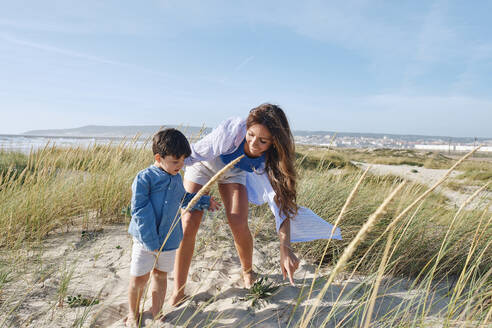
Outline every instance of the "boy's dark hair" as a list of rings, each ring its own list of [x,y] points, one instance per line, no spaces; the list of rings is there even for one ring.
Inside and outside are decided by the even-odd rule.
[[[163,158],[168,155],[171,155],[179,158],[184,155],[185,158],[191,156],[191,150],[190,145],[186,137],[179,130],[172,128],[168,128],[163,130],[158,131],[153,137],[153,142],[152,146],[153,154],[159,154]]]

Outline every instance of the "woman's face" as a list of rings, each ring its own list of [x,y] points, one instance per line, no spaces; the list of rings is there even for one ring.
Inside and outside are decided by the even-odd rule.
[[[259,157],[272,146],[273,139],[270,132],[267,127],[261,124],[255,124],[247,129],[246,138],[246,142],[244,148],[246,155],[250,157]]]

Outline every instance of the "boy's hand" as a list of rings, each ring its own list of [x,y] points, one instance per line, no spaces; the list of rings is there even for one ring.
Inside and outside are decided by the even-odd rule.
[[[216,200],[212,197],[210,197],[210,205],[208,209],[208,210],[212,212],[217,210],[220,209],[221,205],[219,202],[215,201]]]

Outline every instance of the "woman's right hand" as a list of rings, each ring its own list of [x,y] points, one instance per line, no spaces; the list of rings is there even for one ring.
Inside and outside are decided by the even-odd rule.
[[[284,281],[288,277],[290,282],[293,287],[294,285],[293,275],[299,266],[299,260],[292,250],[290,245],[280,245],[280,263]]]

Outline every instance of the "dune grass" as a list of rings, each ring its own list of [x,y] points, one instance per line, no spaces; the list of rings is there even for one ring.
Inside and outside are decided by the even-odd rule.
[[[370,163],[375,164],[402,165],[409,165],[418,167],[435,168],[445,168],[450,166],[453,161],[453,159],[441,153],[431,152],[427,152],[409,149],[388,149],[384,148],[378,149],[363,149],[341,148],[336,148],[316,146],[300,146],[297,151],[303,155],[307,154],[311,157],[338,157],[342,158],[347,162],[353,161]]]
[[[395,255],[401,258],[394,269],[396,274],[415,275],[423,269],[428,260],[436,251],[435,245],[443,238],[445,230],[453,217],[454,211],[445,205],[445,198],[432,193],[421,205],[418,211],[406,222],[401,222],[395,232],[396,236],[400,241],[399,248],[394,250]],[[357,177],[354,173],[335,175],[324,173],[312,172],[304,175],[299,202],[308,207],[329,221],[334,222]],[[364,221],[382,201],[393,186],[402,179],[392,176],[381,177],[371,176],[364,180],[351,206],[340,223],[343,231],[344,241],[332,245],[326,256],[323,260],[327,262],[336,261],[338,254],[355,235]],[[403,189],[399,198],[387,208],[386,213],[375,227],[368,240],[353,256],[354,262],[365,254],[366,260],[360,265],[360,269],[370,271],[375,269],[375,259],[381,251],[382,241],[374,245],[374,240],[383,232],[387,225],[400,209],[406,207],[419,195],[428,188],[415,184],[410,184]],[[470,240],[476,226],[480,220],[481,214],[480,210],[464,212],[462,220],[451,236],[456,247],[448,252],[446,265],[443,264],[442,272],[448,274],[456,274],[460,269],[460,259],[465,257],[466,249],[457,246]],[[310,243],[302,243],[295,246],[299,251],[319,261],[327,241],[322,240]],[[487,227],[486,232],[492,237],[492,227]],[[372,245],[372,249],[367,255],[366,250]],[[491,264],[483,264],[485,270]]]
[[[301,149],[296,157],[300,180],[298,192],[298,204],[308,207],[330,222],[335,222],[338,217],[344,240],[328,242],[324,240],[295,244],[297,253],[325,266],[338,268],[330,279],[336,279],[336,273],[343,268],[348,275],[364,274],[366,278],[360,282],[361,294],[358,301],[347,308],[339,298],[322,320],[323,325],[345,327],[360,326],[425,326],[432,308],[431,299],[436,292],[436,282],[452,281],[448,294],[452,302],[437,314],[440,322],[447,326],[470,324],[474,326],[486,325],[492,316],[492,289],[492,217],[487,205],[470,210],[449,208],[445,203],[445,198],[436,193],[431,193],[403,216],[393,227],[388,235],[387,226],[429,188],[411,182],[401,187],[402,179],[394,176],[381,177],[368,175],[361,179],[362,172],[350,164],[350,157],[344,152],[312,154]],[[0,245],[2,253],[0,264],[0,300],[2,311],[14,311],[20,301],[9,300],[2,292],[14,281],[28,255],[22,249],[31,244],[39,247],[47,235],[79,225],[99,225],[116,222],[125,223],[129,219],[124,210],[129,204],[131,195],[130,186],[136,173],[153,162],[149,147],[136,145],[130,139],[119,144],[95,145],[88,147],[59,148],[50,145],[29,155],[0,151]],[[383,317],[373,314],[374,304],[381,296],[378,291],[387,276],[399,276],[410,280],[412,286],[423,291],[422,297],[397,307]],[[258,242],[276,240],[275,232],[267,206],[251,207],[251,216],[260,219],[262,226],[253,231]],[[462,178],[485,185],[491,179],[489,175],[474,174],[477,163],[466,162],[460,167],[466,175]],[[320,323],[312,319],[318,312],[317,306],[313,305],[305,316],[289,326],[317,327]],[[401,188],[384,209],[377,210],[397,187]],[[360,230],[375,211],[377,215],[371,222],[371,229]],[[358,182],[357,190],[341,215],[341,211]],[[40,278],[54,269],[41,267]],[[455,162],[450,159],[442,159],[449,167]],[[416,160],[425,166],[426,158]],[[482,197],[480,191],[474,197]],[[358,237],[363,230],[364,238]],[[401,155],[412,158],[408,153]],[[27,287],[25,297],[30,293]]]
[[[327,158],[331,157],[341,159],[348,164],[351,161],[364,162],[374,164],[401,165],[407,165],[435,169],[447,169],[458,159],[465,154],[448,154],[445,152],[437,152],[409,149],[389,149],[385,148],[375,149],[337,148],[322,146],[312,146],[300,145],[297,147],[298,157],[305,156],[314,159]],[[492,171],[492,153],[475,153],[473,156],[474,161],[467,161],[460,166],[460,171],[473,172],[479,171],[482,172],[488,172],[489,176],[483,175],[483,181],[489,178]]]
[[[18,165],[24,169],[19,172],[9,167],[0,172],[0,202],[2,209],[0,213],[0,222],[4,227],[0,232],[0,246],[14,248],[20,246],[23,241],[39,240],[55,229],[72,224],[76,218],[92,213],[103,223],[123,220],[125,216],[121,214],[122,209],[128,205],[131,195],[130,186],[136,172],[150,164],[151,153],[143,147],[137,147],[130,141],[115,145],[97,145],[87,148],[73,148],[63,149],[49,146],[32,154]]]

